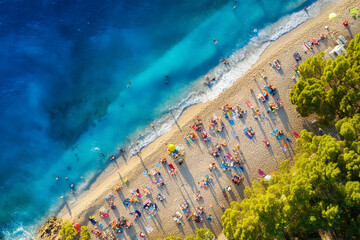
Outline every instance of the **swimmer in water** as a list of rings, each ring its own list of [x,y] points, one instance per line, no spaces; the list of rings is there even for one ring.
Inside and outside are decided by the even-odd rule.
[[[214,44],[218,44],[218,41],[215,39],[213,39]]]
[[[257,29],[256,28],[252,31],[255,33],[257,33]]]

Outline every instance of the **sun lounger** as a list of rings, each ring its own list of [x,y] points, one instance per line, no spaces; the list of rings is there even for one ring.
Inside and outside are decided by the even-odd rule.
[[[339,38],[344,45],[347,43],[347,40],[341,35],[340,34]]]
[[[150,171],[150,174],[153,175],[153,176],[157,174],[157,172],[153,167]]]
[[[287,149],[289,146],[286,142],[284,142],[282,143],[283,147]]]
[[[149,171],[145,170],[143,172],[146,177],[149,177],[148,172]]]
[[[290,143],[292,143],[292,140],[288,138],[285,139]]]
[[[230,119],[229,121],[230,125],[234,125],[235,124],[234,121]]]
[[[163,168],[162,167],[158,162],[156,165],[158,168],[159,169]]]
[[[281,147],[281,149],[285,154],[287,150],[287,149],[283,147]]]
[[[339,44],[337,45],[343,45],[343,42],[339,39],[338,39],[335,41]]]
[[[239,138],[238,134],[233,130],[232,132],[231,132],[234,137],[235,138]]]
[[[235,168],[238,169],[236,170],[243,172],[244,172],[244,168],[241,166]]]

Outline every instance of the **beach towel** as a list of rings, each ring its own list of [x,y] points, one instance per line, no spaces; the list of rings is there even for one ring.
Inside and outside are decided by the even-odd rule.
[[[147,200],[143,202],[143,207],[144,209],[146,205],[152,202],[150,201],[152,200],[148,199]]]
[[[239,114],[235,112],[233,112],[232,115],[233,120],[236,121],[236,117],[237,118]]]
[[[128,198],[124,200],[123,199],[123,204],[125,207],[129,207],[131,204],[131,202],[129,198]]]
[[[293,134],[295,138],[300,138],[300,136],[296,131],[292,131],[294,132],[291,134]]]
[[[286,153],[287,149],[283,147],[280,147],[283,152]]]
[[[309,50],[307,46],[304,44],[303,43],[302,47],[305,52],[307,52]]]
[[[283,147],[287,149],[289,146],[286,142],[284,142],[282,143]]]
[[[151,233],[154,229],[150,226],[152,225],[149,225],[145,227],[146,232],[149,233]]]
[[[271,134],[276,137],[277,140],[280,140],[283,135],[279,134],[276,136],[276,135],[279,131],[277,127]]]
[[[171,170],[175,170],[175,168],[171,162],[169,165],[168,165]]]
[[[288,138],[285,139],[290,143],[292,143],[292,140]]]
[[[260,168],[258,171],[258,174],[262,176],[263,178],[265,175],[265,174]]]
[[[229,122],[232,126],[233,125],[235,124],[233,120],[230,119]]]
[[[143,172],[146,177],[149,177],[148,172],[149,171],[145,170]]]
[[[253,136],[250,135],[247,131],[248,131],[248,127],[245,127],[243,130],[245,135],[250,139],[252,139]]]
[[[309,47],[310,50],[313,44],[311,40],[310,40],[304,44],[308,45],[306,46]]]
[[[184,146],[180,144],[179,145],[175,145],[176,150],[181,151],[185,150]]]
[[[156,165],[158,168],[159,169],[163,168],[162,167],[158,162]]]
[[[234,137],[234,138],[238,138],[238,135],[234,130],[231,132]]]
[[[182,212],[185,213],[190,213],[189,207],[189,203],[186,201],[185,201],[181,204],[179,204],[179,206]],[[185,206],[186,204],[187,208],[185,210],[184,208],[183,210],[182,205]]]
[[[264,138],[266,139],[261,140],[268,146],[270,146],[271,145],[268,140],[269,139]]]
[[[249,100],[247,100],[245,101],[246,105],[250,108],[253,108],[253,106]]]

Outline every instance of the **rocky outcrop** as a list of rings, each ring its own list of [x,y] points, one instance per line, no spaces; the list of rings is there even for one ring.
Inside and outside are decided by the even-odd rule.
[[[37,239],[40,240],[61,240],[60,234],[60,230],[63,223],[62,219],[54,217],[52,217],[38,230],[38,234]]]

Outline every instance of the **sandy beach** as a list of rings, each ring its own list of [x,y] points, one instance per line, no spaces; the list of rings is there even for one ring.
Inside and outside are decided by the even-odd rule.
[[[307,21],[272,43],[261,56],[258,62],[244,75],[239,78],[232,87],[223,92],[218,98],[210,102],[198,104],[186,109],[170,131],[157,139],[136,156],[130,158],[121,157],[109,165],[90,187],[90,189],[81,194],[75,204],[67,204],[57,216],[78,223],[87,224],[90,230],[94,227],[87,219],[94,214],[99,221],[107,225],[113,220],[123,216],[133,222],[133,226],[116,235],[118,239],[133,239],[141,232],[146,233],[146,239],[156,239],[172,235],[183,237],[195,234],[195,228],[208,228],[218,236],[222,231],[221,217],[224,210],[218,205],[222,203],[228,208],[231,201],[240,201],[245,197],[244,188],[260,177],[257,171],[261,168],[266,174],[276,171],[281,161],[293,158],[296,144],[292,131],[299,132],[303,129],[316,130],[310,123],[314,118],[302,119],[290,102],[290,91],[296,81],[296,74],[293,67],[296,63],[292,53],[299,52],[303,60],[337,45],[336,40],[341,34],[349,41],[360,29],[360,20],[351,18],[349,9],[360,6],[357,0],[344,0],[330,6],[318,16]],[[222,108],[226,103],[234,107],[238,105],[248,112],[242,119],[236,118],[234,126],[223,118],[225,127],[222,132],[211,134],[211,141],[205,143],[200,138],[186,145],[184,137],[193,131],[190,127],[198,115],[204,123],[204,129],[208,132],[208,125],[212,115],[222,116]],[[197,207],[203,207],[205,211],[202,224],[187,220],[183,216],[181,225],[177,225],[172,218],[176,211],[180,211],[179,204],[187,200],[191,212],[195,212]],[[219,166],[225,153],[230,152],[239,145],[244,171],[230,170],[222,171]],[[161,165],[160,172],[165,181],[165,185],[160,187],[153,183],[154,176],[146,177],[143,172],[154,168],[162,155],[166,156],[168,163],[173,163],[178,173],[172,177],[168,165]],[[264,104],[256,98],[266,84],[276,85],[277,95],[268,97],[270,102],[280,99],[284,106],[273,112],[267,113],[268,103]],[[185,160],[183,165],[174,164],[167,152],[167,146],[171,143],[185,146]],[[142,204],[148,197],[158,205],[159,209],[156,215],[150,218],[142,208]],[[121,201],[132,196],[130,191],[139,188],[143,195],[137,204],[126,208]],[[326,34],[327,38],[305,54],[302,45],[313,38],[317,38],[320,33]],[[208,152],[214,145],[225,141],[227,145],[219,158],[213,158]],[[252,110],[245,103],[247,99],[266,116],[255,119]],[[237,187],[230,179],[235,173],[243,176],[245,182]],[[207,188],[201,188],[200,183],[206,174],[212,177],[212,181]],[[112,211],[105,199],[112,191],[116,209]],[[278,140],[270,133],[277,128],[286,134],[282,139]],[[268,64],[277,58],[283,68],[278,72]],[[256,135],[251,139],[245,136],[243,129],[251,126]],[[101,218],[98,212],[100,205],[109,210],[109,217]],[[143,214],[135,223],[130,213],[136,209],[140,210]],[[340,15],[337,21],[329,21],[328,16],[332,11]],[[147,186],[153,189],[151,196],[147,197],[142,189]],[[193,196],[198,190],[203,197],[199,202]],[[218,169],[210,171],[208,167],[214,160]],[[228,186],[233,190],[227,192],[227,197],[224,197],[222,190]],[[272,147],[266,147],[262,141],[266,137],[270,142]],[[281,148],[284,141],[290,146],[285,153]],[[155,196],[160,193],[167,198],[161,202]],[[341,22],[346,18],[349,22],[349,28],[344,27]],[[148,234],[144,228],[150,225],[154,230]],[[118,184],[122,189],[117,192],[112,189]],[[236,132],[240,138],[233,137],[232,131]],[[267,79],[262,79],[258,73],[266,75]],[[206,219],[209,215],[213,218],[210,222]],[[286,141],[287,136],[293,143]],[[325,30],[324,26],[329,26],[329,30]]]

